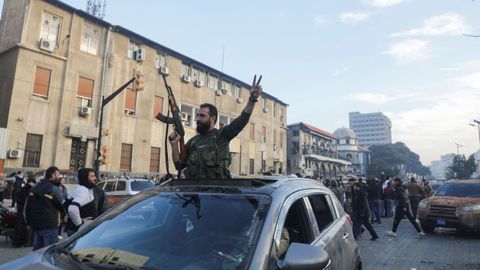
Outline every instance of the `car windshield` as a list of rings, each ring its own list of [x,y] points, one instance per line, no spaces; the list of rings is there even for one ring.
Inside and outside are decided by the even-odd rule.
[[[436,193],[436,196],[445,196],[466,197],[471,197],[480,198],[480,184],[474,183],[448,183],[441,186]]]
[[[258,195],[199,194],[191,193],[163,193],[139,201],[124,210],[128,202],[124,203],[105,216],[102,222],[86,233],[71,242],[66,248],[81,261],[92,268],[104,269],[101,267],[116,265],[136,269],[203,269],[207,270],[218,269],[245,269],[252,254],[270,201],[269,197]]]
[[[154,186],[155,184],[151,181],[132,181],[131,183],[131,187],[132,191],[143,191],[143,190]]]

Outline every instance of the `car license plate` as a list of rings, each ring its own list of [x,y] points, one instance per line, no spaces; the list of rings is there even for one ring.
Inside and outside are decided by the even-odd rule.
[[[437,219],[437,224],[440,225],[446,225],[446,221],[443,219]]]

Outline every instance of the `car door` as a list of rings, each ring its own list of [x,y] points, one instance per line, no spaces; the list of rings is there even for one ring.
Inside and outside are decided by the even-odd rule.
[[[343,259],[343,250],[344,246],[342,245],[343,237],[342,223],[338,220],[336,212],[332,207],[330,202],[331,198],[329,194],[327,193],[316,191],[318,192],[312,192],[307,195],[305,199],[308,211],[309,211],[313,218],[312,226],[314,227],[313,230],[317,232],[315,239],[314,245],[318,245],[324,247],[324,248],[330,256],[332,269],[352,269],[348,267],[345,267]]]

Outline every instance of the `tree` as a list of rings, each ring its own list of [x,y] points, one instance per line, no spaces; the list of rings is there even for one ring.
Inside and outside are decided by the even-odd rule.
[[[413,152],[402,142],[398,142],[394,144],[373,145],[369,149],[371,152],[371,162],[367,171],[367,176],[371,178],[374,177],[378,177],[383,170],[385,175],[394,176],[398,175],[402,166],[406,172],[415,173],[421,175],[430,175],[430,171],[428,167],[422,165],[419,158],[419,155]]]
[[[475,162],[474,154],[470,155],[468,159],[466,159],[465,155],[455,155],[453,159],[452,164],[449,165],[447,169],[446,176],[447,179],[451,179],[455,178],[459,179],[464,178],[469,178],[476,171],[477,167],[477,166]]]

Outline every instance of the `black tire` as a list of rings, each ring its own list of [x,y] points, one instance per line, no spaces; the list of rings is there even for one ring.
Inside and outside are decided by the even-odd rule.
[[[428,233],[432,233],[434,231],[435,227],[434,226],[430,226],[422,223],[420,225],[424,232]]]

